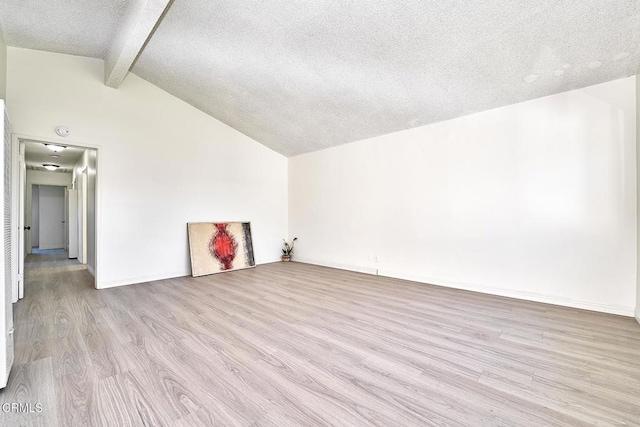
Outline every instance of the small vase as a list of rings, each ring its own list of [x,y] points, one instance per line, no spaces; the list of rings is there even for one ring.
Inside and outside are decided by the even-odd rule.
[[[282,261],[287,262],[289,262],[291,259],[291,255],[282,255],[281,257]]]

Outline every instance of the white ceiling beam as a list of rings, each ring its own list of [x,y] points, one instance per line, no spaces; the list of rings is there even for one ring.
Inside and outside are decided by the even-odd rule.
[[[141,51],[172,0],[132,0],[126,15],[110,48],[105,61],[105,85],[114,88],[118,88],[127,75],[131,67]]]

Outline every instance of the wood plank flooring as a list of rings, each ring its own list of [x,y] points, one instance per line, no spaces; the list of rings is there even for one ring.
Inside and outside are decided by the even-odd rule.
[[[597,426],[640,425],[640,327],[634,319],[449,289],[296,263],[267,264],[253,269],[198,278],[182,278],[98,291],[93,288],[91,276],[75,262],[56,263],[55,255],[45,254],[29,258],[24,299],[15,306],[16,350],[14,369],[7,388],[0,393],[0,403],[42,403],[42,413],[0,413],[0,425],[85,426],[317,426],[330,425],[429,426]]]

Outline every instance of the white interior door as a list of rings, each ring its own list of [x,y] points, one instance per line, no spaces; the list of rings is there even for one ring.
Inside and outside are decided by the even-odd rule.
[[[40,249],[63,249],[65,246],[65,194],[64,187],[41,185],[39,192],[40,196],[39,207],[39,217],[40,221],[39,228],[39,245]]]
[[[78,190],[68,190],[68,234],[68,254],[69,258],[78,258],[79,254],[79,243],[78,232],[79,228],[78,219]]]

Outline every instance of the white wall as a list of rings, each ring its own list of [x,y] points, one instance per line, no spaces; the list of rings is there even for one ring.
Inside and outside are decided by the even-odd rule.
[[[64,142],[99,146],[97,165],[97,279],[99,288],[190,274],[190,266],[186,223],[200,221],[251,220],[256,261],[260,263],[278,260],[281,240],[287,233],[287,159],[132,74],[127,77],[117,91],[103,85],[104,61],[9,47],[8,52],[8,97],[13,130],[17,134],[53,140],[55,126],[63,124],[71,128],[71,136]]]
[[[25,212],[33,212],[33,185],[47,185],[71,187],[72,173],[54,172],[27,170],[26,177],[27,182],[25,200]],[[38,241],[36,245],[34,242],[34,237],[38,235],[39,229],[34,231],[32,220],[30,217],[26,224],[27,225],[31,225],[32,228],[30,232],[26,233],[26,239],[25,246],[27,250],[29,254],[32,247],[40,246]]]
[[[7,47],[4,39],[2,27],[0,25],[0,99],[6,99],[6,85],[7,63]]]
[[[30,223],[31,230],[31,247],[35,248],[39,246],[39,185],[32,185],[32,203],[30,213],[31,211],[31,219],[28,224]]]
[[[636,206],[634,77],[630,77],[596,86],[559,94],[423,127],[369,139],[289,159],[289,237],[299,237],[294,256],[297,260],[370,272],[424,282],[624,314],[632,315],[636,284]]]
[[[63,249],[65,245],[65,236],[66,228],[64,223],[65,219],[65,187],[43,185],[39,187],[39,203],[39,245],[40,249]]]

